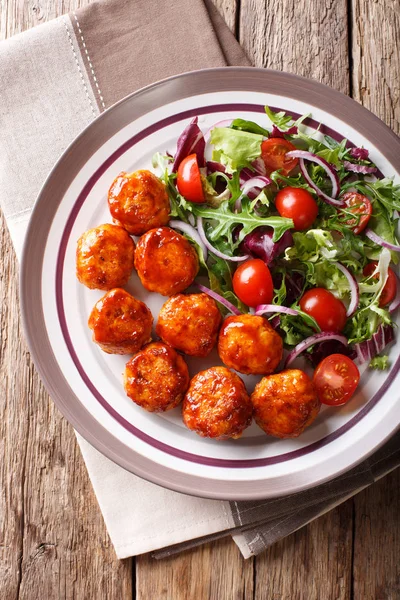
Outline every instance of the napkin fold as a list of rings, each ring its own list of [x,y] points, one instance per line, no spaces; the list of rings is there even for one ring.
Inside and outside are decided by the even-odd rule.
[[[104,0],[20,34],[0,44],[0,200],[17,254],[21,254],[22,244],[33,203],[54,163],[80,131],[103,111],[128,94],[157,80],[186,71],[209,67],[249,65],[247,58],[210,0],[175,0],[171,2],[155,0]],[[195,498],[167,490],[142,480],[111,462],[79,436],[78,441],[112,541],[119,558],[161,549],[155,556],[161,557],[224,535],[232,535],[245,557],[261,552],[272,543],[297,529],[365,487],[399,464],[400,433],[362,465],[330,483],[289,497],[256,502],[225,502]]]

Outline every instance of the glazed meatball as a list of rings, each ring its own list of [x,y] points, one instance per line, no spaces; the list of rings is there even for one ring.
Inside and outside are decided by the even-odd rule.
[[[257,423],[265,433],[280,438],[292,438],[297,437],[315,420],[321,406],[312,382],[306,373],[297,369],[289,369],[276,374],[265,377],[259,382],[251,396],[251,400],[254,408],[254,416]]]
[[[124,228],[113,224],[104,224],[87,231],[80,237],[77,244],[76,259],[76,273],[80,282],[89,288],[107,290],[124,285],[128,281],[134,266],[134,258],[135,246],[134,242]]]
[[[218,343],[218,351],[221,359],[227,366],[245,374],[270,374],[276,369],[282,358],[283,348],[282,339],[269,324],[268,320],[260,316],[245,314],[238,316],[231,316],[225,319],[220,331]]]
[[[124,375],[124,387],[129,398],[138,405],[150,412],[163,412],[174,408],[182,401],[189,384],[189,375],[187,366],[183,358],[171,347],[160,342],[153,342],[146,346],[127,363]]]
[[[108,203],[111,214],[115,221],[126,229],[130,234],[141,235],[153,228],[166,225],[169,221],[170,205],[167,193],[164,185],[154,174],[147,170],[140,170],[130,174],[123,172],[118,175],[111,186],[108,195]]]
[[[215,345],[220,324],[222,319],[221,314],[214,300],[204,293],[186,295],[178,294],[169,298],[160,310],[156,331],[157,335],[164,341],[173,347],[191,356],[204,357],[208,355]]]
[[[218,439],[239,438],[244,430],[250,425],[252,417],[252,405],[243,382],[239,376],[224,367],[212,367],[195,375],[191,381],[183,403],[183,421],[188,428],[203,437]]]
[[[95,304],[88,321],[89,328],[93,330],[93,340],[105,352],[111,354],[132,354],[138,351],[142,346],[150,341],[153,318],[151,312],[144,303],[136,299],[123,289],[117,288],[108,292]]]
[[[135,254],[135,266],[143,286],[148,290],[165,296],[169,296],[180,292],[187,288],[193,281],[199,269],[199,263],[197,254],[194,248],[182,235],[167,227],[162,227],[148,231],[139,239]]]

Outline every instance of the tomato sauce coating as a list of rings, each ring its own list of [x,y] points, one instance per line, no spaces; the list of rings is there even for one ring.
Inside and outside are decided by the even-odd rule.
[[[174,408],[182,401],[189,384],[189,375],[187,366],[183,358],[171,347],[160,342],[153,342],[146,346],[127,363],[124,375],[124,388],[129,398],[139,406],[150,412],[163,412]]]
[[[203,292],[198,294],[177,294],[168,299],[161,309],[156,328],[156,333],[161,339],[175,348],[191,356],[204,357],[208,355],[216,344],[218,332],[222,317],[215,301]]]
[[[95,304],[88,321],[89,328],[93,330],[93,340],[104,352],[112,354],[132,354],[138,351],[142,346],[150,341],[153,318],[151,312],[145,304],[122,289],[118,288],[108,292]]]
[[[135,255],[135,267],[143,286],[148,290],[165,296],[169,296],[181,292],[191,284],[196,276],[199,269],[199,263],[197,254],[194,248],[182,235],[167,227],[162,227],[148,231],[138,240]]]
[[[254,408],[254,417],[256,422],[266,434],[281,438],[296,438],[315,420],[319,412],[321,405],[312,382],[306,373],[297,369],[289,369],[279,373],[265,377],[259,382],[251,396],[251,401]]]
[[[147,170],[139,170],[132,173],[121,172],[111,185],[108,195],[108,203],[111,214],[115,221],[122,226],[132,235],[141,235],[153,228],[166,225],[169,221],[170,205],[165,186],[154,174]]]
[[[134,242],[125,229],[117,225],[107,223],[86,231],[78,240],[76,254],[76,271],[77,277],[82,284],[91,289],[107,290],[124,285],[128,280],[134,267],[134,258],[135,246]]]
[[[252,406],[244,384],[240,377],[225,367],[212,367],[195,375],[191,381],[183,403],[183,421],[188,428],[203,437],[218,439],[239,438],[244,430],[250,425],[252,417]]]
[[[244,374],[270,374],[276,369],[282,358],[283,344],[281,337],[274,330],[264,317],[247,314],[237,316],[230,316],[225,319],[220,330],[218,342],[218,351],[221,359],[227,367],[232,368]]]

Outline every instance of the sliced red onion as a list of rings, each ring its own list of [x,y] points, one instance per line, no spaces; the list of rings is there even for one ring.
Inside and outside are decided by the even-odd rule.
[[[202,216],[197,218],[197,225],[198,233],[204,245],[216,256],[225,260],[236,262],[241,262],[246,260],[250,257],[248,255],[242,256],[230,256],[225,254],[214,248],[207,238],[204,229]]]
[[[234,208],[236,212],[240,211],[243,196],[248,196],[248,198],[252,200],[256,198],[262,189],[271,183],[271,181],[268,177],[264,176],[258,176],[245,180],[240,179],[241,187],[241,196],[236,200]]]
[[[350,171],[355,173],[368,174],[376,173],[377,172],[377,168],[373,166],[370,166],[352,163],[349,161],[343,161],[343,165],[347,171]]]
[[[394,312],[400,305],[400,282],[398,277],[395,273],[396,281],[396,293],[395,297],[388,307],[389,312]]]
[[[338,262],[339,263],[335,263],[337,268],[343,273],[348,281],[350,289],[350,303],[347,310],[346,315],[347,317],[351,317],[357,309],[359,302],[359,291],[358,284],[355,278],[346,267],[342,264]]]
[[[289,151],[286,155],[287,157],[300,158],[299,163],[301,171],[308,184],[315,190],[320,197],[330,204],[337,207],[342,207],[345,203],[341,200],[335,200],[340,190],[339,180],[335,169],[324,159],[308,151],[295,150],[293,151]],[[304,160],[308,160],[317,164],[323,168],[330,179],[332,184],[332,194],[330,197],[322,191],[313,181],[309,175],[305,165]]]
[[[400,252],[400,246],[398,245],[392,244],[388,242],[379,236],[374,232],[371,229],[367,228],[364,233],[370,239],[375,243],[379,245],[395,252]]]
[[[284,368],[286,368],[304,351],[311,346],[317,343],[328,340],[336,340],[342,342],[345,346],[349,345],[347,339],[342,335],[332,332],[321,332],[307,338],[298,344],[287,356],[284,364]]]
[[[178,220],[169,220],[169,226],[175,229],[177,229],[185,233],[191,237],[200,247],[203,253],[204,260],[207,260],[207,254],[208,254],[206,245],[203,242],[199,233],[194,226],[191,225]]]
[[[242,314],[240,310],[227,300],[223,297],[217,293],[206,287],[196,281],[194,283],[199,290],[208,295],[218,302],[224,306],[231,312],[236,315]]]
[[[264,314],[271,313],[281,313],[296,316],[300,313],[296,310],[283,306],[276,305],[267,304],[263,305],[256,306],[255,315],[260,316]]]
[[[234,119],[226,119],[218,122],[213,125],[208,129],[204,135],[204,140],[205,138],[206,143],[208,143],[211,135],[211,131],[216,128],[219,127],[229,127]]]

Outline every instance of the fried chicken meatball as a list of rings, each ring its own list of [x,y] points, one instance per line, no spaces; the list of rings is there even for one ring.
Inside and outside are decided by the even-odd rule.
[[[123,289],[117,288],[108,292],[95,304],[88,321],[89,328],[93,330],[93,340],[105,352],[111,354],[132,354],[138,351],[142,346],[150,341],[153,318],[150,311],[144,303],[136,299]]]
[[[218,439],[239,438],[244,430],[250,425],[252,417],[252,406],[244,384],[240,377],[226,368],[218,366],[200,372],[192,378],[190,385],[183,402],[183,421],[188,428],[203,437]]]
[[[141,235],[153,228],[166,225],[169,221],[170,205],[167,193],[164,185],[154,174],[147,170],[139,170],[130,174],[123,172],[118,175],[111,186],[108,195],[108,203],[111,214],[115,221],[126,229],[130,234]]]
[[[282,339],[269,324],[268,320],[260,316],[244,314],[239,316],[231,316],[225,319],[221,328],[218,341],[218,351],[221,359],[227,366],[245,374],[270,374],[275,370],[282,358],[283,347]]]
[[[181,292],[191,284],[196,276],[199,269],[199,263],[197,254],[194,248],[182,235],[167,227],[162,227],[148,231],[138,241],[135,254],[135,267],[143,285],[147,290],[168,296]]]
[[[104,224],[85,232],[78,240],[76,254],[76,274],[80,282],[91,289],[107,290],[124,285],[128,281],[134,266],[134,258],[135,246],[134,242],[125,229],[117,225],[111,224]]]
[[[204,357],[208,355],[215,345],[222,317],[215,301],[204,293],[186,295],[178,294],[169,298],[160,311],[156,331],[157,335],[165,342],[188,355],[200,357]]]
[[[257,423],[266,434],[281,438],[291,438],[298,437],[315,419],[319,412],[321,406],[312,382],[306,373],[297,369],[289,369],[276,374],[265,377],[258,383],[250,399],[254,408],[254,416]]]
[[[160,342],[153,342],[146,346],[127,363],[124,375],[124,388],[129,398],[138,405],[150,412],[163,412],[174,408],[182,401],[189,384],[189,375],[187,366],[183,358],[171,347]]]

